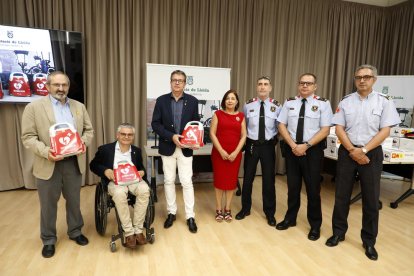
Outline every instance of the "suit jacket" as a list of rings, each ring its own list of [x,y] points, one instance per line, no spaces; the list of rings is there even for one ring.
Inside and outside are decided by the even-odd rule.
[[[91,171],[102,178],[107,179],[104,173],[106,169],[113,169],[113,165],[115,156],[115,152],[116,140],[115,142],[103,145],[99,147],[95,155],[94,159],[90,162],[89,166]],[[143,162],[142,158],[141,149],[131,144],[131,160],[132,162],[138,170],[143,170],[145,174],[142,178],[148,183],[147,178],[145,167],[143,166]],[[107,182],[103,183],[107,185]]]
[[[50,179],[54,170],[55,162],[47,160],[50,147],[49,127],[56,123],[52,104],[49,96],[46,96],[41,99],[28,104],[25,108],[22,117],[22,136],[21,138],[24,146],[34,152],[35,156],[33,166],[33,173],[35,177],[45,180]],[[87,147],[92,140],[94,131],[87,111],[83,104],[75,100],[69,99],[70,108],[77,131],[81,137],[81,139]],[[77,155],[77,159],[80,173],[84,173],[86,168],[86,153]]]
[[[175,131],[171,103],[171,93],[168,93],[157,98],[152,119],[152,128],[159,136],[159,154],[166,156],[170,156],[174,153],[176,146],[172,140],[173,135],[176,134]],[[199,121],[198,106],[198,101],[195,97],[185,93],[183,93],[183,107],[181,120],[180,133],[182,133],[186,124],[191,121]],[[182,149],[184,156],[188,157],[193,155],[193,150],[185,148]]]

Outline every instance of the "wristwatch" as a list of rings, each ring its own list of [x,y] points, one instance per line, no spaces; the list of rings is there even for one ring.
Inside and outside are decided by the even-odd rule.
[[[305,143],[308,149],[309,148],[313,146],[308,142]]]
[[[369,151],[364,147],[361,148],[363,153],[365,154]]]

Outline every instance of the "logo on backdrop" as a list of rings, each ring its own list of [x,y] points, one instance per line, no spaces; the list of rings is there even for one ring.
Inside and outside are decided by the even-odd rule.
[[[13,32],[14,31],[7,31],[7,37],[11,39],[12,38],[14,37]]]
[[[187,76],[187,81],[186,81],[188,85],[193,85],[194,81],[193,80],[193,76]]]

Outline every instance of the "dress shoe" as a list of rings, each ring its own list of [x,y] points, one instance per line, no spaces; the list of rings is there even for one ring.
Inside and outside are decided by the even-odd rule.
[[[197,226],[194,218],[190,218],[188,219],[187,220],[187,224],[190,232],[192,233],[196,233],[197,231]]]
[[[138,245],[145,245],[147,242],[145,236],[144,237],[143,233],[140,233],[135,235],[136,239],[137,246]]]
[[[378,258],[378,254],[375,248],[373,247],[375,246],[371,246],[364,244],[363,245],[364,249],[365,247],[365,255],[371,260],[377,260]]]
[[[296,222],[289,222],[291,221],[284,219],[286,220],[284,220],[276,225],[276,229],[279,230],[285,230],[289,228],[289,227],[293,227],[296,226]]]
[[[49,258],[53,256],[54,256],[55,252],[55,245],[51,244],[53,245],[44,245],[42,251],[42,256],[45,258]]]
[[[334,235],[332,236],[327,240],[325,244],[330,247],[333,247],[338,245],[338,243],[345,240],[345,237],[344,236],[340,236]]]
[[[245,217],[250,215],[250,211],[246,211],[242,210],[238,213],[237,213],[235,218],[238,220],[241,220],[245,218]]]
[[[132,249],[135,249],[136,247],[136,243],[137,243],[135,235],[130,235],[125,238],[125,247]]]
[[[89,241],[88,240],[83,234],[80,235],[74,238],[70,237],[70,239],[74,241],[79,245],[83,246],[87,245]]]
[[[266,216],[267,221],[268,225],[272,226],[273,228],[276,224],[276,221],[274,217],[272,216]]]
[[[311,228],[311,229],[308,234],[308,239],[312,241],[315,241],[319,239],[320,237],[320,229],[318,228]]]
[[[164,228],[170,228],[173,224],[173,223],[176,219],[176,215],[170,214],[168,214],[166,221],[164,223]]]

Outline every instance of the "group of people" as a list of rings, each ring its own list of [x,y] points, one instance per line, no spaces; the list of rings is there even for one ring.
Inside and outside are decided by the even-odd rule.
[[[230,90],[225,93],[221,102],[221,109],[214,113],[210,128],[210,137],[213,144],[212,158],[216,203],[215,220],[232,222],[231,204],[233,193],[237,186],[239,169],[244,151],[244,172],[242,192],[242,209],[235,215],[235,220],[241,220],[250,215],[252,203],[252,189],[258,162],[261,164],[263,209],[268,225],[282,231],[295,226],[300,204],[300,196],[303,178],[307,194],[307,218],[310,225],[308,239],[314,241],[319,239],[322,220],[320,189],[321,164],[327,136],[332,125],[336,125],[336,133],[342,144],[339,148],[336,177],[335,204],[332,219],[333,235],[326,242],[326,246],[335,246],[345,239],[351,194],[355,175],[360,177],[363,205],[363,219],[361,236],[366,256],[375,261],[379,256],[374,246],[378,232],[380,178],[383,158],[381,144],[388,135],[391,127],[401,122],[393,102],[386,96],[373,90],[378,70],[372,65],[361,65],[355,71],[354,80],[357,91],[344,97],[333,115],[329,100],[314,95],[317,89],[317,77],[311,73],[302,74],[298,80],[298,95],[287,99],[283,105],[271,98],[272,84],[269,77],[260,77],[256,84],[257,97],[248,101],[240,112],[239,96],[235,90]],[[57,122],[71,122],[75,127],[87,147],[93,137],[93,129],[84,105],[68,98],[69,79],[62,71],[50,74],[46,85],[50,95],[27,106],[23,114],[22,129],[22,143],[36,154],[33,171],[36,178],[41,208],[41,238],[43,242],[42,256],[51,257],[55,252],[57,203],[62,192],[66,200],[68,237],[81,245],[87,245],[88,239],[80,232],[83,224],[79,201],[82,174],[85,170],[85,152],[74,157],[62,158],[51,154],[48,127]],[[176,219],[177,211],[175,184],[177,170],[183,193],[186,223],[190,232],[196,233],[198,229],[195,219],[192,174],[193,150],[198,150],[197,146],[188,147],[180,142],[185,125],[191,121],[199,121],[198,99],[184,92],[187,76],[182,70],[171,72],[170,82],[171,92],[161,96],[156,101],[151,124],[153,129],[159,136],[159,147],[164,175],[164,188],[167,207],[167,216],[163,228],[170,228]],[[117,128],[117,141],[100,147],[90,165],[91,171],[104,179],[118,211],[125,237],[125,247],[134,248],[147,242],[143,233],[143,225],[150,192],[147,182],[140,149],[132,145],[136,128],[130,124],[124,123]],[[286,163],[288,194],[288,208],[283,220],[276,225],[275,150],[279,135],[283,139],[280,144]],[[130,161],[136,166],[143,181],[125,187],[114,184],[114,165],[121,161]],[[136,194],[137,202],[134,207],[134,218],[130,217],[127,199],[128,192]]]

